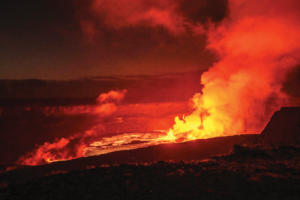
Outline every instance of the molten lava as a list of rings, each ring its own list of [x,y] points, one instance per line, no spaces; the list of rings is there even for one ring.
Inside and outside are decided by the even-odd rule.
[[[99,124],[91,129],[86,131],[83,133],[78,133],[74,135],[67,138],[62,138],[53,143],[46,142],[33,151],[28,153],[20,158],[16,163],[24,165],[36,165],[54,162],[54,161],[67,160],[85,156],[85,148],[88,147],[92,140],[96,139],[99,133],[103,132],[103,124]],[[120,102],[124,98],[124,94],[128,91],[125,90],[121,91],[112,91],[100,95],[97,100],[98,105],[92,106],[58,107],[51,108],[47,107],[43,110],[45,115],[57,115],[66,114],[68,115],[85,114],[95,115],[99,117],[102,117],[110,115],[116,111]]]

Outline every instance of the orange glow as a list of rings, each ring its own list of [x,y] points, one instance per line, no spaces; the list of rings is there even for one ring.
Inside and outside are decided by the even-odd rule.
[[[83,133],[79,133],[74,135],[67,138],[63,138],[53,143],[46,142],[33,151],[28,153],[20,158],[16,163],[24,165],[37,165],[49,163],[56,161],[67,160],[76,158],[84,156],[85,148],[89,146],[89,142],[86,138],[94,136],[103,129],[103,124],[98,124],[100,125],[94,127],[90,130],[88,130]],[[95,106],[83,106],[63,107],[45,108],[44,113],[45,115],[64,114],[70,115],[83,114],[91,114],[101,116],[107,116],[113,114],[117,109],[117,104],[123,99],[125,94],[128,91],[125,90],[121,91],[110,91],[109,93],[101,94],[97,100],[98,104]],[[73,140],[77,141],[73,148],[70,144]]]
[[[230,135],[249,134],[259,134],[265,126],[273,113],[281,107],[288,105],[288,96],[281,91],[282,84],[287,72],[299,63],[300,53],[300,38],[298,34],[300,31],[299,23],[295,23],[295,16],[300,14],[293,8],[279,1],[263,1],[272,12],[267,11],[259,12],[255,9],[260,7],[261,1],[244,2],[240,4],[236,1],[231,1],[231,15],[228,19],[223,21],[223,24],[216,28],[213,25],[208,32],[208,43],[207,48],[215,52],[221,60],[217,63],[201,76],[201,82],[204,86],[202,93],[196,94],[191,101],[191,106],[194,110],[192,114],[181,119],[175,117],[175,125],[169,130],[167,138],[171,140],[175,140],[179,138],[186,140],[207,138]],[[289,7],[288,13],[282,13],[281,7]],[[292,3],[296,4],[296,1],[290,1],[286,4]],[[273,15],[275,11],[278,15]],[[245,11],[246,15],[240,10]]]
[[[287,94],[281,91],[287,72],[299,64],[300,56],[300,28],[298,11],[293,7],[288,6],[278,0],[271,1],[267,0],[263,3],[270,11],[260,11],[256,9],[261,7],[261,1],[230,0],[230,16],[222,21],[218,27],[212,24],[206,33],[208,38],[207,49],[216,53],[218,60],[210,69],[201,76],[201,83],[204,87],[201,93],[195,94],[189,103],[192,113],[182,117],[175,117],[175,123],[171,129],[165,131],[163,122],[167,122],[167,117],[158,116],[162,109],[169,106],[170,111],[175,104],[164,104],[160,109],[155,110],[153,105],[148,105],[144,107],[140,105],[118,106],[124,97],[126,90],[120,92],[112,91],[106,94],[101,94],[97,100],[99,105],[93,106],[61,107],[53,109],[46,109],[44,114],[90,114],[102,116],[114,116],[113,126],[115,134],[120,132],[116,128],[123,128],[120,134],[100,139],[95,137],[87,143],[86,138],[93,136],[97,136],[100,131],[106,129],[104,125],[100,124],[85,132],[69,138],[63,138],[52,144],[46,142],[35,151],[19,159],[18,164],[35,165],[85,156],[96,155],[117,151],[140,148],[159,144],[234,135],[249,134],[260,134],[274,112],[282,107],[289,105]],[[181,24],[183,19],[179,18],[174,21],[173,14],[173,7],[162,5],[160,9],[145,9],[140,1],[131,0],[132,4],[127,1],[114,1],[95,0],[94,9],[106,8],[110,13],[106,19],[117,28],[127,25],[131,25],[146,20],[151,26],[162,25],[172,30],[178,31],[176,24]],[[143,126],[152,128],[152,132],[134,132],[136,124],[143,130]],[[74,138],[78,140],[72,152],[67,147]],[[286,4],[296,4],[294,0],[287,0]],[[136,119],[133,115],[146,116]],[[128,122],[123,120],[123,116],[127,116]],[[199,24],[195,27],[196,33],[199,28]],[[124,6],[129,9],[120,9]],[[151,118],[152,113],[156,118]],[[155,123],[146,123],[150,121]]]
[[[166,139],[164,139],[166,135],[164,131],[156,131],[158,132],[148,133],[131,133],[119,135],[107,138],[104,138],[100,141],[95,142],[90,145],[89,147],[85,148],[85,156],[99,155],[117,151],[131,150],[134,149],[142,148],[150,146],[158,145],[159,144],[170,143],[170,140]]]
[[[68,141],[70,140],[63,138],[62,139],[55,143],[51,144],[47,142],[43,145],[38,148],[35,153],[29,157],[25,156],[21,157],[19,160],[22,165],[37,165],[43,163],[49,163],[56,160],[65,159],[69,159],[67,154],[69,153],[65,150],[66,145],[70,142]],[[55,154],[50,151],[57,151]]]
[[[172,142],[169,140],[163,139],[166,135],[167,130],[173,123],[173,117],[180,113],[188,113],[188,108],[185,102],[176,102],[139,104],[117,105],[124,97],[126,91],[114,91],[105,94],[101,94],[98,99],[98,104],[94,106],[53,107],[49,107],[42,112],[47,115],[61,115],[90,114],[99,118],[99,122],[92,128],[82,133],[78,133],[66,138],[57,139],[54,143],[47,142],[18,159],[17,164],[28,165],[39,165],[59,161],[67,160],[87,156],[105,154],[110,152],[134,149]],[[110,133],[115,135],[102,138],[102,133]],[[103,108],[102,112],[94,112],[98,108]],[[114,105],[114,109],[104,109],[112,107],[109,105]],[[101,121],[109,120],[105,123]],[[146,131],[153,130],[150,132]]]
[[[40,146],[36,149],[21,157],[17,162],[18,164],[27,165],[37,165],[72,159],[80,157],[104,154],[116,151],[130,150],[144,147],[173,142],[165,138],[167,130],[173,123],[173,119],[176,115],[188,113],[188,107],[185,102],[167,102],[165,103],[156,103],[134,104],[122,105],[118,106],[114,104],[117,110],[108,115],[108,111],[103,111],[103,113],[89,113],[99,117],[99,119],[111,119],[105,124],[100,122],[90,129],[84,132],[73,135],[67,138],[63,138],[53,143],[47,142]],[[61,112],[64,110],[68,110],[67,107],[59,109],[47,109],[47,114],[49,114],[49,110],[53,110],[52,114],[62,115],[63,114],[87,114],[86,112],[82,112],[84,106],[79,106],[80,110],[76,107],[69,107],[73,112]],[[101,138],[103,133],[110,133],[115,135]],[[100,107],[105,107],[106,104],[100,104],[96,105]],[[110,99],[107,103],[111,101],[115,101],[119,98]],[[107,94],[99,96],[106,96]],[[92,109],[87,109],[91,111]]]

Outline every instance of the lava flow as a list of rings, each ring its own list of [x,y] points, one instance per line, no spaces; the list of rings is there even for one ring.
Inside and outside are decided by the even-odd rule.
[[[96,155],[123,150],[133,149],[165,143],[190,141],[190,140],[242,134],[259,134],[265,126],[273,113],[282,107],[290,104],[288,95],[281,91],[282,85],[288,72],[299,64],[300,54],[300,27],[299,23],[300,15],[297,9],[299,5],[298,1],[294,0],[283,1],[279,0],[254,0],[250,1],[230,0],[229,5],[230,15],[218,25],[210,24],[208,30],[204,31],[208,38],[206,48],[217,55],[218,61],[206,72],[201,77],[201,83],[204,87],[201,93],[196,93],[188,104],[193,111],[190,115],[175,118],[175,124],[171,129],[164,131],[155,131],[148,133],[129,133],[100,139],[86,140],[88,136],[96,135],[100,128],[96,127],[84,133],[68,138],[63,138],[52,144],[46,143],[30,154],[19,158],[18,164],[33,165],[50,162],[74,158],[83,156]],[[112,100],[118,102],[123,98],[125,92],[113,92],[100,96],[100,104],[96,107],[81,110],[80,112],[90,112],[108,116],[119,108],[113,103],[107,103]],[[67,148],[70,140],[79,140],[74,147],[75,151],[72,155]],[[200,25],[190,25],[190,29],[193,26],[198,31]],[[71,113],[76,111],[73,109],[66,110]]]
[[[102,132],[104,128],[101,123],[93,127],[93,128],[82,133],[78,133],[67,138],[62,138],[53,143],[46,142],[42,145],[41,145],[36,149],[19,158],[19,160],[15,163],[25,165],[37,165],[54,162],[54,161],[67,160],[76,158],[81,157],[85,155],[85,148],[88,147],[91,142],[96,139],[98,134]],[[118,108],[118,104],[122,101],[127,90],[121,91],[112,91],[100,95],[97,100],[97,105],[93,106],[81,106],[65,107],[44,108],[44,115],[64,114],[69,115],[82,114],[86,114],[95,115],[101,118],[108,116],[115,112]]]

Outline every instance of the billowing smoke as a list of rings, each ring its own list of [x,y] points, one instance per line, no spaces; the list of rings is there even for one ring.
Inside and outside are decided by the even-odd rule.
[[[207,35],[206,49],[214,52],[218,60],[201,78],[201,83],[204,87],[201,93],[195,94],[190,103],[193,113],[181,119],[179,117],[175,118],[175,125],[169,132],[167,138],[172,139],[185,138],[186,140],[200,138],[207,138],[228,135],[260,133],[272,114],[281,107],[290,104],[288,95],[282,92],[282,85],[288,72],[299,63],[299,52],[300,46],[298,34],[300,30],[299,21],[299,1],[293,0],[284,1],[258,0],[251,1],[241,0],[219,0],[214,2],[205,0],[197,1],[192,0],[184,1],[179,0],[149,1],[126,0],[120,1],[94,0],[91,7],[96,17],[105,21],[107,25],[116,29],[132,26],[162,26],[179,37],[190,32],[197,35]]]
[[[36,165],[48,163],[55,161],[72,159],[84,156],[85,154],[85,148],[95,140],[99,135],[105,131],[104,125],[100,123],[93,127],[93,128],[82,133],[78,133],[67,138],[63,138],[57,139],[55,143],[45,142],[44,144],[39,146],[34,150],[19,158],[19,160],[15,163],[25,165]],[[127,91],[123,90],[124,91],[111,91],[100,95],[97,100],[97,105],[93,106],[83,106],[61,107],[49,109],[45,109],[44,114],[49,115],[73,115],[84,114],[95,115],[101,118],[107,117],[115,112],[118,108],[119,103],[122,101]]]
[[[175,32],[180,31],[183,21],[181,18],[175,15],[174,11],[176,4],[172,3],[172,1],[166,0],[162,1],[156,0],[148,1],[126,0],[94,0],[94,3],[92,5],[92,9],[97,13],[105,14],[106,17],[105,21],[110,25],[116,28],[120,28],[126,26],[135,25],[139,23],[145,23],[150,26],[162,25]]]
[[[274,0],[252,1],[230,0],[230,16],[226,19],[217,27],[212,25],[207,33],[208,37],[207,48],[216,53],[219,59],[207,72],[202,75],[201,82],[204,86],[202,93],[195,94],[191,102],[191,107],[195,110],[192,114],[181,119],[175,118],[176,123],[172,129],[168,132],[168,138],[187,138],[191,139],[200,138],[205,138],[228,135],[260,133],[274,112],[284,105],[289,105],[287,94],[283,93],[281,89],[287,73],[299,63],[300,53],[300,40],[299,33],[300,29],[299,18],[299,1],[293,0],[286,1]]]
[[[227,0],[214,0],[216,1],[203,0],[199,1],[195,0],[151,0],[147,1],[135,0],[92,0],[89,10],[90,15],[89,19],[82,19],[80,23],[84,34],[88,39],[92,39],[96,35],[102,32],[100,24],[104,23],[108,27],[116,29],[121,29],[125,27],[155,27],[159,26],[163,27],[173,34],[176,35],[187,33],[187,31],[194,31],[203,33],[201,26],[209,21],[215,22],[219,22],[226,16],[228,11],[227,6]]]

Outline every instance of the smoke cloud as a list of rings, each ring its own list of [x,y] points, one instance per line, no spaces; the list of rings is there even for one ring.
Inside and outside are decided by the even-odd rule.
[[[213,1],[203,0],[199,1],[191,0],[186,1],[180,0],[153,0],[149,1],[129,0],[93,0],[90,6],[90,14],[94,20],[82,20],[81,24],[84,34],[90,39],[100,31],[98,25],[104,22],[107,26],[116,29],[120,29],[126,27],[138,27],[142,26],[149,27],[155,27],[160,26],[166,28],[171,33],[176,35],[184,33],[188,30],[203,28],[199,25],[207,23],[208,21],[217,22],[221,21],[227,14],[228,9],[227,6],[227,0],[221,0]]]
[[[135,25],[139,23],[144,23],[150,26],[162,25],[175,32],[180,31],[180,27],[182,26],[182,18],[176,16],[173,11],[175,6],[172,2],[168,0],[162,1],[155,0],[149,1],[125,0],[110,0],[112,1],[104,0],[94,0],[92,5],[92,9],[97,13],[101,14],[105,13],[106,17],[106,23],[116,28],[120,28],[126,26]]]
[[[181,119],[176,118],[174,127],[169,132],[168,136],[171,138],[178,138],[182,137],[192,139],[213,137],[226,135],[247,134],[260,133],[273,113],[281,107],[285,105],[289,105],[288,99],[288,95],[282,92],[282,85],[285,80],[286,74],[299,63],[300,53],[300,39],[298,35],[300,30],[299,19],[299,2],[291,0],[283,2],[281,1],[242,1],[230,0],[230,14],[227,20],[225,18],[219,26],[212,25],[207,33],[208,37],[207,49],[211,50],[219,57],[219,61],[214,64],[210,69],[201,76],[201,82],[204,86],[202,92],[195,95],[191,101],[191,107],[195,110],[192,114]]]

